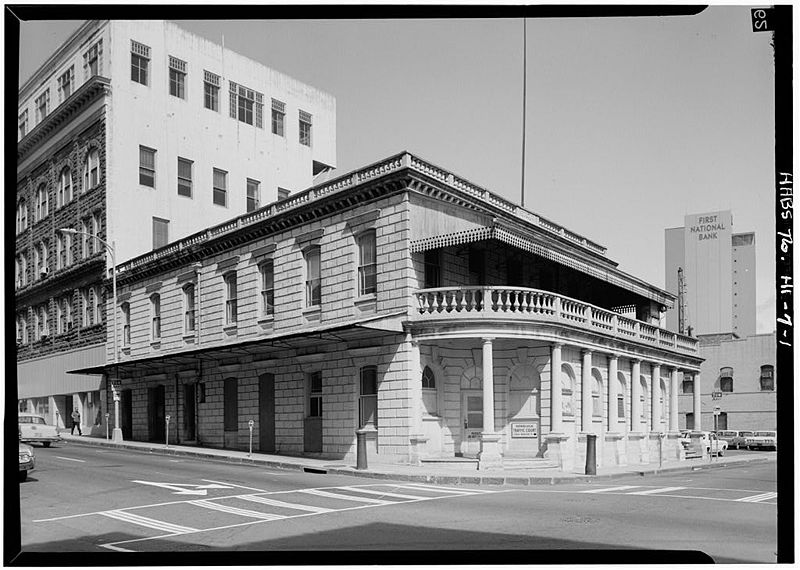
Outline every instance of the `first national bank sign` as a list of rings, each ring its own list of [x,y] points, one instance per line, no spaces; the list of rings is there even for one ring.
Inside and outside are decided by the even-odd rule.
[[[719,233],[724,232],[729,229],[725,224],[720,214],[712,214],[708,215],[699,215],[695,223],[688,225],[689,235],[696,237],[698,241],[713,240],[719,239]]]

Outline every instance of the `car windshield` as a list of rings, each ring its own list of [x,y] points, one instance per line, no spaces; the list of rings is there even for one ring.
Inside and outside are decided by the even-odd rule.
[[[775,432],[765,431],[760,431],[755,433],[755,436],[770,437],[775,437]]]
[[[752,436],[753,434],[753,432],[749,431],[743,431],[739,433],[741,434],[739,435],[744,436]]]

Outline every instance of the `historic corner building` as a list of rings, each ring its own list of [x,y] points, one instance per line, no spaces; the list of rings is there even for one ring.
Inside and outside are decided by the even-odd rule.
[[[105,434],[105,385],[97,376],[67,374],[73,369],[105,363],[106,303],[112,292],[105,281],[111,267],[193,233],[311,186],[315,175],[335,166],[335,98],[164,21],[87,21],[26,81],[19,91],[18,112],[15,269],[15,317],[19,410],[42,413],[50,422],[64,427],[72,410],[79,408],[85,428]]]
[[[673,304],[676,297],[620,270],[600,245],[415,156],[403,153],[235,218],[119,265],[117,307],[107,295],[107,312],[118,311],[119,329],[109,329],[107,364],[75,370],[81,374],[101,374],[120,391],[120,424],[127,439],[165,441],[166,416],[170,417],[169,441],[247,450],[252,432],[254,450],[354,459],[357,429],[366,431],[369,451],[385,461],[413,463],[457,456],[476,459],[480,468],[547,462],[568,470],[584,461],[587,434],[596,434],[599,465],[636,464],[681,457],[678,426],[678,382],[701,371],[697,340],[658,327],[660,313]]]
[[[733,214],[729,211],[685,215],[684,227],[665,229],[665,251],[666,289],[678,297],[676,305],[667,311],[667,326],[672,330],[684,330],[699,339],[700,355],[702,359],[699,389],[689,377],[682,380],[678,404],[681,428],[696,429],[769,430],[776,429],[777,394],[776,389],[776,339],[774,333],[756,334],[756,273],[755,232],[733,233]]]

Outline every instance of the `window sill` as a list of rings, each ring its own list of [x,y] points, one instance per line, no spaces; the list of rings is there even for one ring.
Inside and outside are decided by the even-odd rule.
[[[263,327],[272,326],[274,322],[274,315],[266,315],[261,317],[257,320],[257,324]]]
[[[194,342],[196,339],[196,334],[193,330],[192,332],[186,333],[182,335],[183,340],[186,342]]]
[[[121,347],[121,352],[127,355],[129,355],[131,351],[131,349],[130,345],[125,346]]]
[[[161,347],[161,341],[159,340],[155,341],[151,341],[150,344],[151,348],[154,349],[160,349]]]
[[[308,315],[319,314],[321,311],[321,305],[314,305],[312,306],[303,308],[301,312],[302,312],[303,315]]]
[[[372,311],[376,310],[377,299],[377,295],[373,293],[368,295],[363,295],[357,298],[354,302],[354,306],[363,312]]]
[[[236,323],[231,323],[233,324],[224,325],[222,328],[225,333],[229,335],[233,335],[237,334],[238,328],[238,324]]]

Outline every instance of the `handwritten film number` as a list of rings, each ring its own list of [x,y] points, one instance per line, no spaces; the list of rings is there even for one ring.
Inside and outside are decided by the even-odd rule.
[[[770,29],[769,24],[767,19],[769,14],[768,10],[762,9],[754,9],[751,11],[752,17],[752,26],[754,32],[759,31],[769,31]]]

